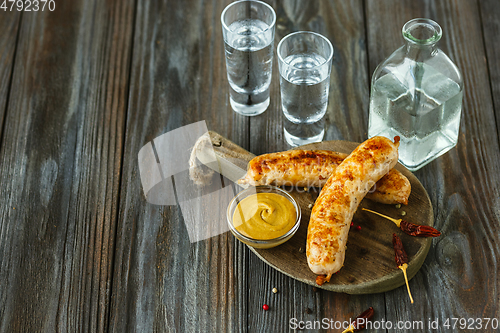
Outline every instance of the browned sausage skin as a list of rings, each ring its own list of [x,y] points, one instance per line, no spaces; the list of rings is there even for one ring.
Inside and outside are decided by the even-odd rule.
[[[395,137],[395,144],[385,137],[373,137],[360,144],[336,169],[320,192],[312,210],[308,230],[306,248],[306,253],[309,267],[315,274],[327,276],[316,279],[318,283],[328,282],[332,274],[338,271],[342,266],[344,261],[347,238],[351,220],[361,201],[368,192],[370,188],[396,165],[398,158],[399,137]]]
[[[301,187],[322,187],[337,168],[347,156],[346,154],[324,150],[291,150],[289,151],[260,155],[249,161],[247,174],[243,178],[239,180],[239,184],[247,184],[255,186],[260,185],[292,186]],[[381,203],[388,204],[407,204],[411,189],[410,181],[402,174],[398,171],[393,169],[388,172],[369,192],[366,197],[371,200]]]

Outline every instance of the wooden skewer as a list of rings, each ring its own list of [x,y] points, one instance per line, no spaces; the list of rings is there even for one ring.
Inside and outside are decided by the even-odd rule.
[[[362,208],[363,211],[367,211],[378,215],[387,219],[393,222],[399,227],[400,227],[400,222],[401,224],[402,219],[395,219],[382,214],[365,208]]]
[[[395,253],[395,259],[397,267],[402,270],[404,275],[405,281],[410,299],[412,304],[414,302],[410,290],[407,275],[408,262],[408,258],[403,246],[401,239],[394,233],[393,236],[393,240],[392,240]]]
[[[423,237],[437,237],[441,235],[441,233],[433,227],[424,225],[419,225],[412,223],[406,221],[402,219],[395,219],[374,211],[368,209],[362,208],[362,210],[370,212],[380,216],[389,220],[395,223],[401,230],[407,234],[412,236]]]
[[[409,264],[405,263],[399,267],[403,272],[407,289],[411,302],[412,303],[414,303],[414,301],[410,290],[407,276],[407,272],[406,272],[408,265]]]

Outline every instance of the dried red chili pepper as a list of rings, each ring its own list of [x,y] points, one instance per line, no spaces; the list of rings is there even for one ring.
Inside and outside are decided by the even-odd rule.
[[[389,220],[393,222],[404,232],[412,236],[423,237],[437,237],[442,234],[436,229],[432,227],[428,226],[414,224],[401,219],[394,219],[382,214],[368,209],[362,208],[362,210],[370,212],[376,214]]]
[[[400,239],[394,232],[392,241],[395,253],[395,260],[398,267],[398,268],[402,270],[404,275],[405,281],[410,299],[412,304],[413,303],[414,303],[410,290],[406,272],[408,265],[408,258],[403,246],[401,239]]]
[[[398,267],[408,263],[408,258],[403,246],[401,239],[400,239],[394,232],[392,241],[395,253],[395,260]]]
[[[374,314],[374,310],[373,307],[369,307],[368,309],[363,312],[363,313],[356,317],[354,321],[350,323],[349,327],[341,333],[353,332],[357,332],[365,328],[366,326],[367,321],[368,321],[372,318]]]
[[[439,231],[434,228],[429,226],[419,225],[408,222],[404,220],[401,220],[400,225],[400,229],[407,234],[412,236],[425,237],[437,237],[441,235]]]

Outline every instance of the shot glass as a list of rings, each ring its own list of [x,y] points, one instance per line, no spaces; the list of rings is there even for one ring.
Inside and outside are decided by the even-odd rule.
[[[284,135],[287,142],[292,146],[296,146],[321,141],[324,135],[324,117],[327,108],[333,52],[333,46],[327,38],[317,33],[301,31],[289,34],[280,41],[277,48],[280,76],[281,103],[285,118]]]
[[[221,18],[224,41],[227,73],[230,89],[230,103],[233,110],[241,115],[253,116],[263,113],[269,105],[270,101],[269,90],[271,79],[276,16],[275,12],[271,6],[263,2],[255,0],[234,1],[223,10]]]

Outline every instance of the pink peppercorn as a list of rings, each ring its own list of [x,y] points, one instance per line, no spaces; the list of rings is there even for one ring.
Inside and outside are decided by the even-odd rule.
[[[269,306],[266,304],[265,304],[262,306],[263,310],[268,311],[269,310]]]
[[[361,230],[361,226],[357,225],[359,226],[356,226],[356,230],[359,231]]]

